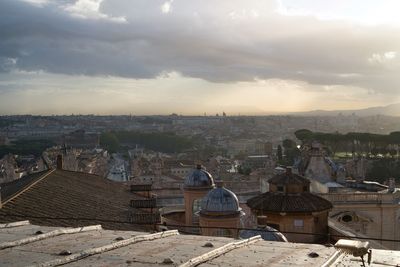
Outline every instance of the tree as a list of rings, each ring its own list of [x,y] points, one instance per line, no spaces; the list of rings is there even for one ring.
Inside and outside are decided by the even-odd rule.
[[[113,153],[117,152],[119,148],[120,144],[118,139],[115,134],[111,132],[106,132],[108,133],[103,133],[100,137],[100,145],[105,148],[108,152]]]
[[[243,168],[240,164],[238,167],[238,173],[240,174],[249,175],[251,172],[251,168],[247,166],[243,166]]]
[[[298,130],[294,133],[297,139],[298,139],[304,143],[306,141],[308,141],[312,139],[313,137],[313,132],[307,129],[302,129]]]
[[[283,163],[289,166],[294,164],[295,160],[300,154],[301,153],[299,149],[298,150],[297,145],[293,140],[289,139],[285,139],[282,143],[284,150],[284,154],[285,154]]]
[[[282,149],[281,145],[278,145],[277,150],[277,154],[278,162],[279,162],[281,163],[283,159]]]
[[[383,159],[379,159],[372,161],[372,166],[367,170],[366,177],[367,179],[378,182],[383,183],[389,178],[397,178],[397,182],[398,181],[398,177],[400,177],[400,165],[398,161],[392,159],[386,158],[381,158]]]
[[[287,139],[283,140],[282,144],[284,149],[286,150],[289,149],[293,149],[291,148],[296,147],[296,143],[292,140],[290,139]]]

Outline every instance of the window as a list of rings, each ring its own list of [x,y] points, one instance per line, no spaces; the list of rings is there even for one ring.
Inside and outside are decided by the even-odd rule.
[[[353,218],[352,217],[351,215],[345,215],[342,217],[342,221],[345,222],[351,222]]]
[[[194,224],[199,222],[199,216],[195,214],[199,211],[200,211],[201,207],[201,199],[196,199],[193,201],[192,212],[192,221]]]
[[[277,186],[277,191],[280,192],[284,192],[284,187],[282,186]]]
[[[294,226],[297,228],[303,228],[304,226],[304,222],[303,220],[295,219],[294,222]]]

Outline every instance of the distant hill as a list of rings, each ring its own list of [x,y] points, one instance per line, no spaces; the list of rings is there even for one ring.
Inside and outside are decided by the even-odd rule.
[[[304,112],[299,112],[291,113],[291,115],[308,116],[337,116],[338,114],[349,115],[354,114],[358,116],[370,116],[377,115],[396,116],[400,116],[400,103],[394,103],[396,104],[391,104],[386,106],[372,107],[363,109],[351,110],[316,110]]]

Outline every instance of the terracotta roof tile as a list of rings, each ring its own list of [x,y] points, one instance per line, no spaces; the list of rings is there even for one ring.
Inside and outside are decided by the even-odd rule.
[[[247,205],[252,209],[273,212],[314,212],[326,210],[333,208],[330,202],[323,198],[308,192],[306,192],[295,194],[288,194],[281,192],[266,192],[250,199],[247,201]]]
[[[130,200],[134,198],[127,185],[105,179],[99,176],[76,172],[56,170],[20,195],[6,203],[0,211],[0,221],[6,222],[19,220],[23,217],[26,217],[33,223],[41,225],[58,226],[77,226],[97,223],[101,224],[107,229],[118,229],[125,230],[142,229],[145,228],[126,223],[111,222],[116,221],[128,222],[134,209],[130,208]],[[47,219],[42,217],[60,218],[58,219]],[[76,218],[72,220],[66,218]]]

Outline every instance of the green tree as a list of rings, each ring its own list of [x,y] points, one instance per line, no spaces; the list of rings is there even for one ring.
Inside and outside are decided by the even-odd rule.
[[[277,154],[278,162],[281,163],[282,163],[283,159],[283,154],[281,145],[278,145],[277,150]]]
[[[238,168],[238,172],[239,174],[248,175],[251,173],[251,168],[247,166],[243,166],[239,165]]]
[[[285,139],[284,141],[283,139],[282,145],[284,149],[284,153],[283,164],[287,165],[289,166],[294,164],[295,160],[300,154],[301,153],[297,146],[296,142],[290,139]]]
[[[113,153],[117,152],[120,146],[120,145],[119,141],[116,135],[112,132],[105,132],[107,133],[103,133],[100,137],[100,145],[105,148],[108,152]]]
[[[294,133],[297,139],[298,139],[304,143],[304,142],[312,140],[313,136],[313,132],[307,129],[301,129],[299,130],[298,130]]]

